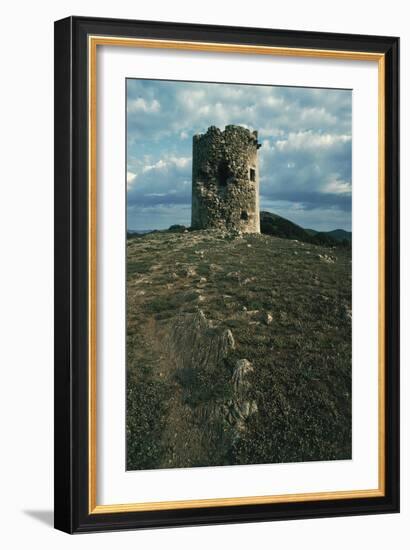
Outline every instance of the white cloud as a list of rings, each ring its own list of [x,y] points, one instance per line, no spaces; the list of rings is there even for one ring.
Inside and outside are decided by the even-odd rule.
[[[325,184],[322,188],[323,192],[330,193],[338,195],[346,195],[351,194],[352,188],[350,182],[339,180],[341,179],[332,179],[329,183]]]
[[[276,127],[269,126],[265,126],[266,121],[264,121],[261,126],[258,127],[258,136],[261,138],[273,138],[280,137],[285,135],[285,131]],[[269,139],[266,139],[266,142],[269,143]]]
[[[142,171],[143,173],[148,172],[152,170],[162,170],[167,167],[167,162],[161,159],[160,160],[153,164],[148,164],[144,166],[143,165]]]
[[[319,124],[323,126],[333,125],[337,122],[337,118],[332,114],[322,107],[303,108],[300,113],[300,119],[302,123],[308,125],[314,124],[316,126]]]
[[[344,134],[316,133],[311,130],[306,131],[291,132],[287,138],[276,141],[275,147],[280,151],[287,151],[291,150],[295,151],[316,149],[321,148],[330,148],[334,145],[340,143],[346,143],[351,141],[351,136]]]
[[[221,128],[228,124],[237,124],[242,123],[251,128],[259,130],[260,137],[277,136],[284,132],[307,130],[342,133],[350,130],[351,110],[351,92],[344,90],[325,90],[245,85],[144,81],[128,80],[129,126],[129,136],[133,139],[153,140],[157,141],[166,136],[177,135],[183,139],[197,132],[204,132],[210,124]],[[156,116],[160,109],[161,117]]]
[[[171,156],[159,160],[153,164],[148,164],[142,167],[142,171],[143,173],[155,170],[163,171],[171,168],[174,166],[178,168],[184,168],[190,164],[191,160],[189,157],[179,157]]]
[[[136,174],[130,171],[127,171],[127,187],[130,188],[135,182],[136,178]]]
[[[139,111],[146,113],[155,113],[159,112],[161,106],[159,101],[156,98],[151,101],[147,100],[141,97],[134,100],[129,100],[127,106],[127,111],[130,113],[140,112]]]
[[[133,171],[137,174],[139,184],[129,189],[128,194],[128,206],[134,208],[135,206],[144,207],[150,205],[171,204],[188,205],[190,202],[191,180],[191,158],[187,157],[170,155],[165,155],[164,158],[157,159],[149,158],[144,159],[149,163],[145,164],[133,162]]]
[[[191,160],[189,157],[170,157],[168,162],[175,164],[176,166],[180,168],[184,168],[190,164]]]
[[[283,98],[278,97],[272,94],[267,96],[263,99],[263,104],[269,107],[272,107],[276,108],[279,106],[283,106],[284,102]]]

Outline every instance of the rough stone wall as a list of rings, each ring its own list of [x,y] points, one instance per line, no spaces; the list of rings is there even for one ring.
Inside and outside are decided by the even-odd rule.
[[[194,135],[193,140],[192,208],[192,216],[191,225],[193,229],[199,229],[218,228],[232,230],[239,230],[246,233],[260,233],[259,204],[259,180],[258,157],[257,151],[260,146],[257,139],[257,131],[252,132],[242,126],[228,125],[223,132],[215,126],[210,127],[205,134]]]

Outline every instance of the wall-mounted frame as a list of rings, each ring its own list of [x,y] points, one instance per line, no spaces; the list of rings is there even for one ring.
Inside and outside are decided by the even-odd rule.
[[[69,533],[219,523],[227,523],[397,512],[399,508],[399,38],[172,23],[71,17],[55,23],[55,527]],[[131,99],[140,107],[133,122],[142,136],[142,117],[159,109],[150,82],[186,82],[216,86],[222,85],[251,86],[280,87],[327,89],[347,89],[352,93],[351,125],[341,141],[351,144],[353,135],[353,180],[335,184],[326,192],[346,196],[353,190],[353,348],[352,371],[344,394],[351,411],[349,454],[330,454],[328,440],[325,454],[311,455],[312,441],[306,443],[308,451],[288,460],[264,461],[264,453],[254,466],[249,458],[241,462],[181,462],[167,470],[155,455],[152,464],[127,469],[125,451],[115,456],[114,449],[125,449],[125,310],[115,306],[124,302],[125,287],[117,288],[112,281],[120,281],[126,271],[111,272],[114,256],[124,269],[125,240],[126,138],[127,79],[144,81],[151,95],[142,96],[140,86]],[[324,264],[340,264],[344,252],[323,253],[308,238],[303,246]],[[303,128],[312,143],[332,142],[331,134],[323,128],[316,131]],[[251,321],[263,330],[275,323],[275,312],[262,320]],[[364,431],[371,435],[361,451],[356,438]],[[319,104],[310,106],[310,117],[324,115]],[[271,147],[283,148],[287,134]],[[251,184],[260,176],[251,166]],[[333,359],[323,353],[323,365],[330,365]],[[171,98],[173,91],[164,85],[164,97]],[[368,172],[369,178],[359,181],[358,175]],[[337,125],[336,111],[328,112]],[[246,124],[239,116],[233,123]],[[111,289],[116,299],[109,303]],[[289,477],[301,480],[292,484]],[[314,374],[314,383],[322,383]]]

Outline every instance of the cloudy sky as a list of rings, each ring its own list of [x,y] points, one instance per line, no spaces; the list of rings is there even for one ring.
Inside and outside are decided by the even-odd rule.
[[[183,82],[127,79],[127,212],[129,229],[162,229],[174,224],[190,225],[191,203],[191,174],[192,136],[196,133],[204,133],[211,124],[222,129],[228,124],[242,125],[259,132],[260,191],[261,209],[274,212],[304,227],[324,231],[339,228],[351,231],[351,123],[352,101],[351,91],[305,88]]]

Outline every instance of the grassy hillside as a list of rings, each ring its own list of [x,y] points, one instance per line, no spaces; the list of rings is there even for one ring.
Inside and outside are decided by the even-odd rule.
[[[127,306],[127,447],[128,469],[180,467],[343,459],[351,458],[351,250],[342,247],[334,249],[298,241],[264,235],[235,235],[212,230],[185,232],[163,231],[130,237],[127,242],[128,263]]]

